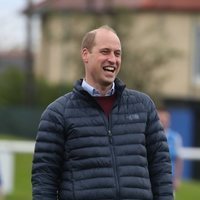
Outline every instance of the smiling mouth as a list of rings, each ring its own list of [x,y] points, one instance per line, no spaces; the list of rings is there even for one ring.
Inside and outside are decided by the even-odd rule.
[[[114,73],[115,69],[114,67],[110,66],[107,66],[103,67],[104,71],[106,71]]]

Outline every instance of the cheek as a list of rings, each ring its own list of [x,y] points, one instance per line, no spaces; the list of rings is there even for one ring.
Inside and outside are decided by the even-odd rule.
[[[121,66],[121,60],[120,58],[117,62],[118,67],[120,70]]]
[[[121,64],[121,57],[117,60],[119,64],[120,66]]]
[[[95,66],[100,66],[104,61],[105,63],[105,58],[101,56],[93,56],[91,60],[92,65]]]

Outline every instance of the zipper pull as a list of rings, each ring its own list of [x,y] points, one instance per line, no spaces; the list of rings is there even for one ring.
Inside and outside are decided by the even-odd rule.
[[[109,141],[112,145],[112,134],[111,130],[108,130]]]

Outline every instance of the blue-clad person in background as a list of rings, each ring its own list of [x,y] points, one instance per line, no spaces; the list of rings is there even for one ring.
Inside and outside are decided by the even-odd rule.
[[[173,185],[174,191],[175,191],[180,187],[182,174],[183,168],[183,161],[181,157],[181,151],[180,151],[182,147],[182,138],[180,134],[170,128],[170,123],[171,119],[169,111],[165,108],[161,108],[163,109],[159,109],[159,113],[158,111],[159,117],[164,128],[168,143],[169,146],[170,156],[172,164]]]
[[[0,200],[3,200],[4,199],[3,188],[2,175],[1,170],[1,166],[0,168]],[[1,164],[1,163],[0,162],[0,164]]]

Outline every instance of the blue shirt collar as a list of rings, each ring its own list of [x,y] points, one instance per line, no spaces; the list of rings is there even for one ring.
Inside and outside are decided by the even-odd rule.
[[[84,80],[82,82],[82,88],[86,91],[92,96],[102,96],[99,91],[94,88],[94,87],[89,84]],[[110,96],[114,94],[115,92],[115,84],[113,81],[112,87],[106,94],[105,96]]]

